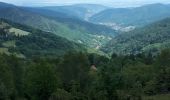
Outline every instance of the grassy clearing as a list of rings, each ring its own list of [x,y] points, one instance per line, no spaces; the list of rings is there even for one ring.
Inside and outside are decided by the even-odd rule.
[[[10,54],[8,50],[8,48],[0,48],[0,54],[6,53],[4,54]]]
[[[22,54],[14,53],[14,55],[15,55],[19,58],[27,58]]]
[[[0,48],[0,54],[4,54],[11,55],[12,54],[20,58],[24,58],[26,57],[22,54],[16,53],[10,53],[8,50],[8,48]]]
[[[9,31],[11,33],[13,33],[17,36],[23,36],[31,34],[30,33],[26,31],[21,30],[16,28],[10,28]]]
[[[149,96],[143,97],[143,99],[141,100],[170,100],[170,94],[160,94],[162,95]]]
[[[15,42],[16,41],[7,41],[1,44],[5,47],[16,47]]]

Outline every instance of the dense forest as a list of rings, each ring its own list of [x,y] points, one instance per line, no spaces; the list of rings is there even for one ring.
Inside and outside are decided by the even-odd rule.
[[[158,94],[162,94],[170,92],[170,50],[168,49],[162,51],[159,55],[155,56],[142,54],[134,55],[124,56],[113,54],[111,58],[108,58],[94,54],[88,54],[80,52],[69,52],[62,57],[58,58],[37,58],[24,59],[18,58],[13,55],[8,56],[4,54],[0,55],[0,100],[142,100],[142,96],[148,96]]]
[[[170,34],[170,18],[166,18],[166,19],[161,20],[148,25],[141,28],[138,28],[132,31],[120,34],[114,38],[104,46],[100,49],[103,50],[105,52],[110,53],[114,52],[115,53],[127,55],[125,54],[137,54],[143,52],[147,53],[151,52],[154,54],[158,53],[159,52],[163,49],[168,48],[170,47],[170,40],[169,42]]]

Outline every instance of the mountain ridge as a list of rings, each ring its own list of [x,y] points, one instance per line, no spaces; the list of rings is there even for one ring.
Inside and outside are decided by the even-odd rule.
[[[151,23],[155,21],[158,21],[165,18],[170,16],[169,9],[170,9],[170,5],[168,4],[148,4],[150,5],[139,6],[141,7],[125,8],[118,8],[106,9],[106,10],[99,13],[98,13],[90,18],[90,21],[96,23],[100,22],[101,23],[106,23],[110,22],[120,24],[127,26],[131,25],[134,26],[143,26]]]

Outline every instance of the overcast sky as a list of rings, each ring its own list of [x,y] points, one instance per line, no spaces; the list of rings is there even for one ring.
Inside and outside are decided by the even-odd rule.
[[[53,5],[51,6],[60,5],[66,4],[64,5],[72,4],[85,3],[100,4],[101,4],[114,7],[131,7],[138,6],[146,4],[159,3],[170,4],[170,0],[0,0],[2,2],[12,3],[13,4],[23,6],[48,6]]]

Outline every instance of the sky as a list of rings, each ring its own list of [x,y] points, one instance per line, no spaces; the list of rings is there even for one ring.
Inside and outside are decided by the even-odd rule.
[[[113,7],[134,7],[143,5],[147,4],[158,3],[170,4],[170,0],[0,0],[2,2],[10,3],[21,6],[48,6],[63,5],[79,4],[81,3],[96,4],[100,4]]]

